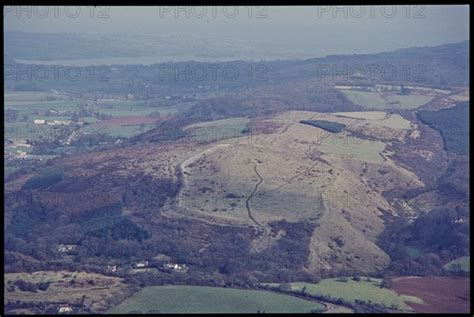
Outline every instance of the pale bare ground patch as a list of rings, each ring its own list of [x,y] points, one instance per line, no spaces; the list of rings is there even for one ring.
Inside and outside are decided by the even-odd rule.
[[[467,90],[459,94],[454,95],[450,95],[449,98],[450,99],[456,102],[463,101],[468,101],[470,100],[469,95],[469,90]]]
[[[382,120],[386,118],[387,113],[383,111],[362,111],[358,112],[339,112],[333,113],[333,115],[353,118],[367,120]]]
[[[360,126],[367,127],[382,127],[394,130],[407,130],[411,128],[410,121],[404,119],[401,115],[397,114],[389,114],[387,113],[384,118],[375,120],[373,119],[369,120],[365,120],[364,124],[360,124]],[[355,128],[359,125],[354,125],[353,128]]]
[[[289,128],[285,134],[279,134],[261,135],[250,142],[245,138],[223,148],[224,144],[219,144],[198,156],[194,156],[191,160],[185,162],[186,182],[182,193],[193,197],[191,204],[192,209],[199,207],[204,211],[211,211],[217,215],[247,218],[246,198],[251,194],[259,178],[254,169],[255,167],[263,180],[249,203],[254,212],[253,216],[257,222],[266,223],[284,218],[295,221],[315,216],[314,203],[320,199],[320,191],[319,186],[328,180],[318,178],[318,174],[323,174],[328,168],[327,164],[309,159],[307,153],[312,144],[310,140],[316,145],[313,138],[309,137],[307,133],[301,133],[307,137],[302,140],[295,139],[289,131],[309,129],[300,125]],[[191,163],[193,169],[188,169]]]
[[[208,214],[212,214],[211,218],[243,223],[250,224],[247,214],[243,207],[237,208],[228,205],[226,195],[235,192],[240,194],[234,194],[239,196],[242,201],[249,194],[253,177],[252,173],[242,174],[242,183],[240,184],[230,181],[231,177],[229,171],[224,163],[229,156],[240,157],[234,150],[235,144],[219,143],[201,149],[190,157],[186,159],[179,164],[179,168],[182,176],[182,187],[178,196],[178,206],[187,211],[197,214],[201,213]]]
[[[389,258],[375,243],[376,237],[385,229],[378,207],[390,210],[390,207],[381,195],[370,190],[368,184],[355,173],[347,168],[335,168],[336,179],[323,191],[323,199],[325,211],[318,221],[319,225],[315,230],[310,245],[310,259],[308,269],[319,271],[347,268],[351,268],[365,272],[381,269],[388,264]]]
[[[452,96],[449,96],[449,99],[451,99],[455,101],[469,101],[469,96],[463,95],[456,95]]]

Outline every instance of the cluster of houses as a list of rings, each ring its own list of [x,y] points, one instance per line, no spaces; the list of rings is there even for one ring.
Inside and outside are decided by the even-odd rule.
[[[162,266],[158,268],[161,269],[165,271],[170,271],[179,272],[183,273],[188,271],[189,267],[185,264],[174,263],[172,262],[167,262],[162,265]],[[148,261],[141,261],[136,263],[132,264],[132,268],[136,270],[137,269],[148,269],[151,267],[151,263]],[[122,269],[122,268],[116,265],[108,265],[106,269],[110,272],[116,272]]]
[[[404,86],[400,84],[399,85],[379,84],[370,84],[346,83],[342,82],[335,84],[335,89],[344,90],[356,90],[360,91],[381,92],[388,92],[392,91],[395,92],[399,92],[407,89],[411,90],[415,90],[421,92],[426,95],[434,96],[436,92],[443,92],[447,93],[450,91],[443,90],[445,91],[439,89],[427,87],[417,86]]]
[[[163,265],[163,267],[165,270],[169,270],[179,272],[187,272],[189,268],[184,264],[172,263],[167,263]]]
[[[17,147],[31,148],[31,145],[26,143],[20,142],[16,142],[6,139],[4,141],[4,147],[5,149],[10,148],[8,149],[13,149],[13,151],[4,151],[4,157],[7,158],[25,159],[28,158],[28,152],[22,150],[18,150],[14,151]]]
[[[40,119],[36,119],[32,122],[36,125],[41,125],[60,126],[69,125],[73,124],[73,121],[69,120],[55,120],[57,119],[52,120]],[[78,124],[81,125],[85,123],[83,122],[74,122],[74,124]]]
[[[341,84],[341,85],[336,84],[334,89],[345,90],[355,90],[359,91],[378,92],[394,91],[398,91],[400,90],[400,86],[392,85],[388,85],[376,84],[372,86],[373,85],[345,85]]]
[[[68,253],[76,251],[77,245],[60,244],[60,246],[58,248],[58,252],[63,253]]]
[[[168,95],[164,96],[164,99],[167,100],[176,100],[180,99],[186,101],[190,101],[195,100],[197,99],[195,94],[184,94],[180,96],[178,95]]]
[[[197,88],[203,90],[218,89],[219,89],[219,85],[212,86],[210,85],[198,85]]]
[[[185,264],[181,264],[170,262],[168,262],[163,264],[162,268],[168,271],[184,272],[188,271],[189,268]],[[150,264],[149,261],[143,261],[136,263],[134,266],[134,268],[145,268],[149,267]]]
[[[90,308],[86,305],[84,305],[83,301],[80,303],[60,303],[56,305],[56,310],[58,314],[78,314],[91,313],[91,312]],[[83,298],[85,297],[84,295]]]

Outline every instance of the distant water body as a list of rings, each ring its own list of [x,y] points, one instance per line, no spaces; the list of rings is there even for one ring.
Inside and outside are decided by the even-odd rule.
[[[160,56],[158,57],[118,57],[98,58],[76,59],[39,60],[15,59],[15,62],[25,64],[48,65],[75,66],[88,66],[111,65],[150,65],[160,63],[192,61],[201,62],[223,62],[241,60],[250,61],[254,61],[286,59],[299,59],[291,56],[240,56],[218,57],[186,56]]]

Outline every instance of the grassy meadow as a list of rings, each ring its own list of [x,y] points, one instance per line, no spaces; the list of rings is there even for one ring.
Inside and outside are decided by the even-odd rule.
[[[322,312],[325,307],[317,302],[267,291],[235,289],[227,288],[196,286],[154,286],[144,288],[134,295],[108,311],[108,313],[117,314],[124,314],[133,312],[150,313],[253,313],[261,312],[274,313],[308,313],[312,311]]]
[[[368,279],[363,276],[359,281],[355,281],[350,278],[346,281],[342,281],[338,278],[323,279],[318,284],[301,282],[290,283],[292,291],[301,291],[304,287],[306,293],[312,295],[318,295],[329,296],[333,298],[340,298],[345,301],[353,303],[357,300],[362,300],[366,302],[370,302],[379,304],[400,310],[410,310],[410,308],[405,302],[409,301],[416,303],[422,303],[421,299],[416,297],[397,294],[394,290],[386,288],[380,288],[382,280],[380,279],[372,278]],[[268,284],[277,288],[279,284]]]

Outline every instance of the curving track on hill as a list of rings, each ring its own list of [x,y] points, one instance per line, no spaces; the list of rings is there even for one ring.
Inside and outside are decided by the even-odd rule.
[[[263,227],[252,215],[251,211],[250,202],[253,197],[255,193],[258,189],[259,185],[263,182],[263,178],[262,177],[259,173],[257,169],[257,165],[255,163],[254,165],[254,171],[257,176],[259,179],[259,180],[256,184],[253,190],[247,198],[245,203],[249,218],[259,227]]]

